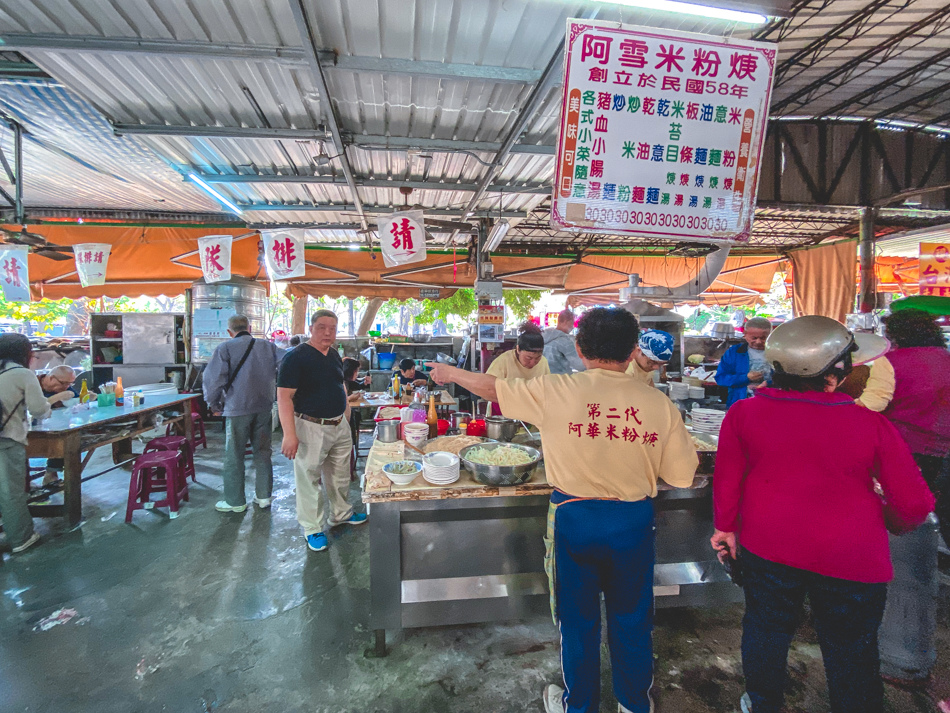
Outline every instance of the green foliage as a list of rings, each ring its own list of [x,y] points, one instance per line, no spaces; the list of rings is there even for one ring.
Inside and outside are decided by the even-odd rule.
[[[477,308],[477,302],[473,290],[469,288],[458,289],[451,297],[438,300],[422,300],[422,311],[414,317],[417,324],[431,324],[437,319],[446,320],[451,316],[456,316],[465,319],[472,318]]]
[[[506,310],[519,322],[523,322],[529,318],[536,304],[540,300],[542,295],[542,291],[538,290],[516,289],[518,290],[505,290],[504,294]]]
[[[53,301],[45,299],[38,302],[9,302],[0,296],[0,318],[17,321],[23,323],[31,323],[37,327],[36,333],[42,335],[55,323],[65,318],[73,301],[65,298],[57,301]]]

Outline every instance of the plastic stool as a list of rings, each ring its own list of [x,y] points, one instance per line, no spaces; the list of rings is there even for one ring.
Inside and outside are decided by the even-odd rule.
[[[125,523],[131,523],[133,512],[140,509],[149,509],[168,506],[170,519],[177,518],[180,501],[189,499],[187,481],[182,475],[179,467],[180,455],[177,451],[155,451],[137,456],[132,471]],[[163,490],[166,494],[165,498],[158,501],[151,501],[150,496],[152,492],[159,492]]]
[[[197,482],[192,447],[185,437],[181,436],[174,435],[151,439],[145,447],[144,453],[159,451],[178,451],[180,456],[180,467],[183,478],[191,477],[192,481]]]
[[[195,451],[199,445],[207,449],[207,442],[205,428],[202,418],[197,412],[192,412],[193,429],[192,448]],[[179,435],[178,431],[179,427],[179,423],[170,423],[166,428],[166,436]],[[182,424],[181,428],[185,428]]]

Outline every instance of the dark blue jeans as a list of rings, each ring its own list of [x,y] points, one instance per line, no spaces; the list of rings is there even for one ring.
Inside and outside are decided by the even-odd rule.
[[[557,621],[561,638],[561,660],[565,686],[565,709],[567,713],[595,713],[600,710],[601,591],[604,595],[614,694],[626,710],[632,713],[648,713],[651,709],[649,694],[653,677],[652,639],[653,619],[653,574],[655,554],[654,513],[652,500],[630,502],[578,499],[556,491],[550,500],[556,507],[554,512],[553,543]]]
[[[880,677],[877,633],[881,623],[886,599],[887,585],[862,583],[829,577],[769,561],[744,550],[742,554],[746,608],[743,624],[742,655],[746,687],[752,703],[753,713],[778,713],[783,705],[788,653],[792,638],[802,618],[805,596],[809,598],[813,619],[824,661],[832,713],[881,713],[883,706],[883,685]]]

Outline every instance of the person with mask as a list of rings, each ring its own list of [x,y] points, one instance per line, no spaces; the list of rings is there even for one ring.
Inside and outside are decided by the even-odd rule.
[[[771,368],[765,358],[765,343],[771,331],[771,323],[763,318],[752,318],[746,322],[743,335],[744,343],[735,345],[727,350],[720,361],[715,378],[718,385],[728,388],[727,407],[754,394],[757,389],[769,383]]]
[[[639,381],[652,387],[654,373],[670,361],[673,355],[675,344],[675,338],[670,333],[660,330],[644,330],[640,335],[637,347],[635,347],[632,359],[626,373],[633,376]]]

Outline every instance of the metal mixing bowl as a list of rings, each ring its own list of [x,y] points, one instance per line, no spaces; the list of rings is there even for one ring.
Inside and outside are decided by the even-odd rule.
[[[541,453],[536,449],[518,444],[498,443],[483,443],[466,447],[460,451],[459,456],[465,468],[472,473],[475,479],[482,484],[496,486],[505,486],[521,484],[528,480],[540,461]],[[501,447],[509,447],[521,449],[529,454],[532,458],[531,463],[511,466],[487,465],[469,461],[466,456],[469,451],[477,447],[492,450]]]

